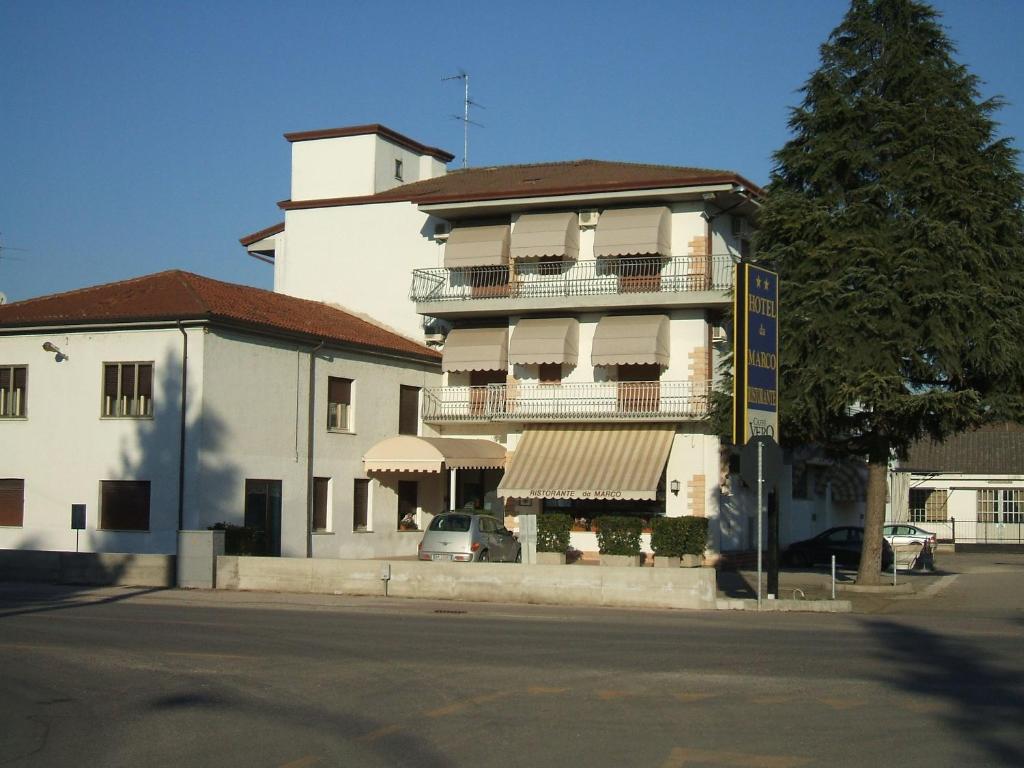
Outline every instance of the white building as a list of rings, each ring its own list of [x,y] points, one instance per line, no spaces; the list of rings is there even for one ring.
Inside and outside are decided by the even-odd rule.
[[[920,441],[912,446],[906,461],[899,462],[890,473],[890,501],[886,522],[897,523],[907,522],[936,533],[940,541],[954,542],[958,545],[1024,545],[1024,426],[1005,422],[952,436],[943,442]]]
[[[267,553],[295,556],[362,557],[415,553],[420,534],[399,524],[407,512],[420,525],[444,503],[434,485],[402,486],[386,477],[372,483],[363,470],[362,457],[373,444],[397,434],[417,433],[419,392],[441,383],[438,353],[353,314],[323,304],[176,271],[0,306],[0,549],[175,553],[177,529],[201,529],[222,522],[260,530],[258,545]],[[85,505],[85,530],[72,530],[72,505]]]
[[[705,421],[728,331],[722,321],[729,307],[734,262],[747,253],[761,190],[729,171],[592,161],[444,170],[452,156],[376,125],[286,135],[292,146],[292,197],[280,204],[286,221],[241,239],[250,253],[273,262],[275,291],[307,298],[336,301],[376,317],[405,334],[426,333],[426,341],[443,345],[443,381],[424,390],[421,415],[426,428],[442,437],[485,440],[507,449],[507,459],[488,468],[466,469],[440,459],[432,468],[451,505],[487,508],[499,515],[564,509],[583,522],[607,513],[709,516],[714,550],[748,548],[753,537],[752,509],[732,501],[721,444]],[[400,445],[390,444],[369,451],[366,467],[378,478],[413,466]],[[584,550],[597,549],[593,534],[578,531],[573,544]]]

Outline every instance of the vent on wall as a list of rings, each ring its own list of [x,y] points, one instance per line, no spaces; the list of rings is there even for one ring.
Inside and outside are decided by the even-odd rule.
[[[598,210],[584,210],[579,212],[579,225],[582,227],[596,227],[598,222],[599,216],[600,215]]]

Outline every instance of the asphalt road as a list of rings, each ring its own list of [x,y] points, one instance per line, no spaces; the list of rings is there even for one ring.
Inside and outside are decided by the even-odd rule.
[[[960,563],[956,574],[928,599],[893,600],[860,614],[760,614],[745,612],[648,612],[279,595],[88,590],[0,585],[0,766],[265,766],[279,768],[334,766],[753,766],[1024,766],[1024,556],[990,556]]]

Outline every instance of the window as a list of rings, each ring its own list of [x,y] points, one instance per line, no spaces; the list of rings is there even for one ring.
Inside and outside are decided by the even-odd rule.
[[[538,377],[540,384],[549,385],[553,385],[560,384],[562,379],[562,365],[559,363],[543,363],[538,365]]]
[[[19,527],[23,525],[24,505],[24,479],[0,479],[0,526],[10,526]]]
[[[152,417],[152,383],[153,363],[108,363],[104,365],[103,384],[103,397],[102,416],[107,417]]]
[[[394,164],[394,175],[395,179],[400,181],[403,180],[403,161],[400,159],[395,159]]]
[[[282,481],[270,479],[245,479],[244,519],[245,527],[252,529],[253,543],[253,554],[280,556],[281,546]]]
[[[978,489],[977,494],[977,523],[1024,523],[1024,489],[1010,488],[992,488],[990,489]]]
[[[0,417],[12,418],[25,416],[27,400],[27,366],[1,366],[0,371]]]
[[[328,377],[328,418],[327,429],[333,431],[352,431],[351,415],[352,395],[352,380],[338,377]]]
[[[329,530],[330,478],[316,477],[313,480],[313,507],[312,530],[315,532],[324,532]]]
[[[947,491],[925,488],[912,488],[909,495],[909,518],[911,522],[944,522],[947,517]]]
[[[643,412],[657,412],[660,407],[660,383],[661,367],[657,364],[621,364],[617,366],[618,392],[618,408],[620,412],[632,413]]]
[[[419,400],[420,388],[402,385],[400,389],[399,420],[398,432],[402,435],[417,435],[419,420]]]
[[[149,531],[150,503],[150,481],[101,481],[100,520],[100,528],[106,530]]]
[[[355,479],[353,490],[353,531],[365,531],[369,530],[368,505],[368,492],[369,480],[363,479]]]
[[[412,481],[399,481],[398,486],[398,507],[397,512],[398,530],[407,531],[419,530],[416,520],[418,509],[418,482]]]

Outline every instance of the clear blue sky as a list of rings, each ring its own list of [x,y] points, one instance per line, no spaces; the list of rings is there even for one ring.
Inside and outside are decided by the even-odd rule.
[[[289,148],[281,133],[377,121],[461,157],[462,126],[449,116],[461,110],[461,84],[440,82],[461,67],[471,74],[472,97],[487,107],[474,116],[487,127],[471,133],[470,165],[595,158],[733,169],[760,184],[768,180],[772,152],[787,139],[787,110],[799,101],[797,90],[817,64],[817,49],[847,10],[845,0],[735,0],[727,4],[691,0],[481,3],[324,1],[283,2],[199,1],[0,0],[0,243],[25,250],[0,251],[0,288],[13,300],[179,267],[222,279],[271,287],[271,268],[247,257],[237,238],[284,218],[274,203],[289,196]],[[1011,103],[998,114],[1004,134],[1024,140],[1024,3],[1019,0],[937,0],[949,33],[959,48],[959,59],[983,80],[983,95],[1001,94]]]

